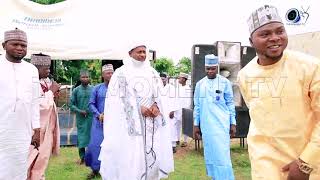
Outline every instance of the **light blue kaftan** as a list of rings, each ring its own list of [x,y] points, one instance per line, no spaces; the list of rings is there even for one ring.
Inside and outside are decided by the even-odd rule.
[[[207,175],[211,177],[215,180],[234,180],[233,172],[230,155],[230,137],[229,133],[231,124],[236,124],[235,115],[235,107],[233,101],[233,95],[232,86],[229,80],[222,76],[217,75],[215,79],[209,79],[205,77],[196,83],[194,98],[194,126],[200,126],[204,147],[204,155],[207,171]],[[221,93],[215,91],[220,89]]]

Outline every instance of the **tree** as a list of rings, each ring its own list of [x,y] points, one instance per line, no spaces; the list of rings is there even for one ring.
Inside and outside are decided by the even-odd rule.
[[[166,73],[170,75],[171,77],[174,73],[174,68],[173,61],[170,59],[165,57],[161,57],[161,58],[155,60],[154,67],[159,73]]]
[[[188,75],[191,71],[191,59],[187,57],[184,57],[180,59],[178,64],[176,66],[177,71],[179,72],[188,73]]]
[[[56,77],[55,77],[57,81],[62,83],[69,84],[71,83],[74,84],[79,80],[79,76],[80,72],[81,69],[85,69],[89,71],[90,75],[91,82],[92,84],[96,84],[101,82],[101,60],[76,60],[72,61],[58,60],[56,64]]]

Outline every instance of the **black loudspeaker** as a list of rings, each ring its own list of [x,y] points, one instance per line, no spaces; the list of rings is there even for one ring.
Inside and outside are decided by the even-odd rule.
[[[194,91],[196,83],[204,77],[206,76],[205,69],[205,55],[210,54],[218,55],[217,54],[217,50],[216,46],[212,45],[204,44],[195,44],[197,45],[193,45],[192,50],[191,61],[191,65],[192,69],[191,73],[192,79],[191,77],[192,83],[191,81],[192,87],[192,91],[194,94]],[[193,102],[192,105],[193,107]]]

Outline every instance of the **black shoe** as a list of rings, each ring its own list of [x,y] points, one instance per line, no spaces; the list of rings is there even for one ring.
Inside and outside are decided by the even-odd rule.
[[[87,176],[87,180],[90,180],[95,178],[100,177],[100,173],[97,171],[93,171]]]

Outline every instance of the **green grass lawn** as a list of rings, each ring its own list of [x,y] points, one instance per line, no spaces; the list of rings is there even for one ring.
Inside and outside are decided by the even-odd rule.
[[[90,169],[82,165],[77,165],[76,162],[78,157],[78,153],[77,148],[73,147],[65,147],[61,149],[61,154],[57,157],[52,157],[50,160],[49,166],[46,173],[46,180],[79,180],[86,179],[86,175],[90,173]],[[169,175],[168,180],[210,180],[206,175],[205,165],[202,152],[196,152],[190,143],[188,148],[178,148],[178,151],[175,155],[175,171]],[[233,166],[235,175],[237,180],[250,180],[250,165],[247,150],[241,148],[236,144],[231,147]]]

